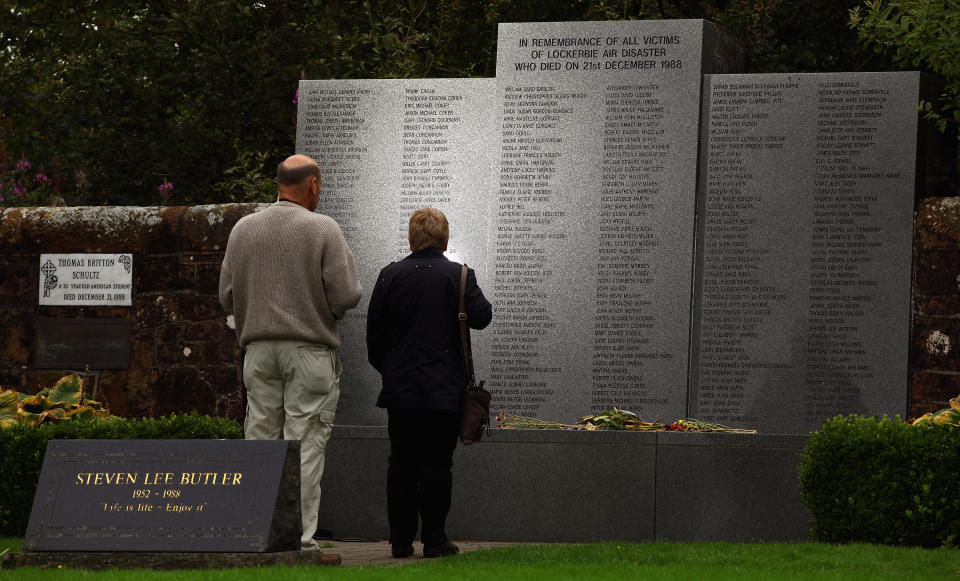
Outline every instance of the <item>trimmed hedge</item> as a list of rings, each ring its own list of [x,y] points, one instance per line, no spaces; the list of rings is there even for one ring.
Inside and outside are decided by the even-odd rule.
[[[0,474],[0,536],[21,537],[25,534],[48,439],[240,439],[244,436],[240,425],[234,420],[193,414],[177,415],[154,419],[117,419],[86,421],[73,421],[35,426],[18,425],[0,430],[0,463],[2,467]]]
[[[859,542],[930,547],[960,545],[960,426],[927,424],[912,426],[894,418],[838,417],[825,422],[822,430],[813,434],[801,455],[799,470],[801,496],[811,515],[812,537],[817,541],[835,543]]]

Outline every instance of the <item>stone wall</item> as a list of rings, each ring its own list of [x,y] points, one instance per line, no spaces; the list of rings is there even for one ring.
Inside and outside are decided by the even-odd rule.
[[[105,401],[116,415],[128,417],[147,417],[194,410],[213,415],[241,418],[243,410],[243,396],[238,372],[239,346],[218,301],[219,272],[229,232],[238,219],[254,210],[255,204],[187,207],[98,207],[2,209],[0,229],[0,386],[31,393],[51,384],[64,372],[31,368],[36,317],[126,319],[132,322],[131,366],[128,370],[99,372],[97,400]],[[58,307],[38,305],[40,255],[44,253],[133,253],[133,307]]]
[[[133,326],[130,369],[99,372],[98,399],[106,400],[115,414],[128,417],[145,417],[192,411],[240,419],[243,412],[243,396],[239,373],[240,350],[217,297],[220,266],[229,232],[238,219],[258,208],[254,204],[150,208],[128,207],[22,208],[0,209],[0,379],[1,387],[32,393],[60,378],[62,371],[35,369],[31,367],[36,317],[129,319]],[[913,309],[909,388],[907,406],[909,417],[943,407],[960,391],[960,198],[928,198],[919,202],[915,224]],[[38,305],[40,253],[134,253],[133,307],[55,307]]]

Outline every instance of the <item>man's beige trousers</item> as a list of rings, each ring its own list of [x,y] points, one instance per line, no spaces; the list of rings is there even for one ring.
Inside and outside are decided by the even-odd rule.
[[[301,441],[301,512],[303,531],[300,543],[304,549],[316,548],[317,544],[312,538],[317,528],[317,518],[321,494],[320,483],[324,468],[325,447],[330,437],[340,394],[339,381],[341,366],[336,350],[318,344],[286,340],[259,340],[247,344],[243,367],[243,377],[248,399],[244,429],[246,439],[257,440],[280,439]]]

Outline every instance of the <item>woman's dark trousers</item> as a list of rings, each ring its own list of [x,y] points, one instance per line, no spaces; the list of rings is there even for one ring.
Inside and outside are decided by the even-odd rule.
[[[388,463],[387,486],[388,514],[390,526],[390,541],[395,547],[413,543],[418,527],[418,515],[422,522],[421,541],[428,546],[439,546],[446,542],[445,523],[451,502],[452,476],[452,458],[459,432],[459,413],[439,410],[389,408],[388,413],[388,432],[391,446]]]

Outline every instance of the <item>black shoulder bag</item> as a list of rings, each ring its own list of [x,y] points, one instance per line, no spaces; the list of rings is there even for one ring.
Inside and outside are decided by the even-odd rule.
[[[461,405],[460,440],[465,444],[471,444],[481,439],[485,429],[489,424],[489,409],[491,398],[491,394],[483,388],[485,382],[481,381],[477,385],[472,356],[472,351],[465,307],[465,297],[467,273],[467,266],[462,264],[460,286],[459,311],[458,315],[465,363],[468,373],[468,382],[464,390]]]

